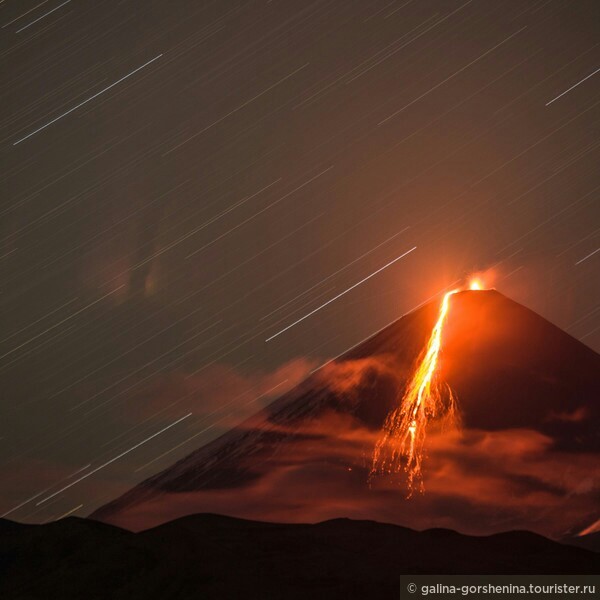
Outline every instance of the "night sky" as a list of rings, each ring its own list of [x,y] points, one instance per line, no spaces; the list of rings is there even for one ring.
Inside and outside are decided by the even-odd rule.
[[[493,1],[234,1],[0,0],[1,106],[0,307],[0,513],[17,520],[41,522],[69,514],[83,515],[198,447],[298,382],[316,367],[474,272],[502,293],[531,308],[595,350],[600,350],[600,135],[600,4],[594,0]]]

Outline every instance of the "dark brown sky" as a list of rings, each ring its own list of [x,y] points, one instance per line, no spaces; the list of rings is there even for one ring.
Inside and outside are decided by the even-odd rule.
[[[322,363],[469,273],[483,271],[491,285],[544,316],[596,350],[600,349],[599,207],[600,7],[596,1],[459,2],[422,0],[392,2],[296,1],[217,2],[6,0],[0,4],[1,115],[0,300],[0,512],[21,520],[46,520],[76,508],[82,515],[157,468],[185,454]],[[88,472],[99,470],[40,508],[30,496],[61,487],[75,471]],[[271,340],[265,341],[415,247],[414,251]],[[136,472],[166,451],[168,456]]]

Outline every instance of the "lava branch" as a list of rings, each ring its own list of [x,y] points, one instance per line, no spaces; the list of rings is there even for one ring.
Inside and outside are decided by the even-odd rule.
[[[438,365],[443,328],[449,308],[450,297],[460,290],[454,290],[445,294],[441,304],[438,318],[425,349],[419,358],[417,367],[399,406],[388,415],[383,427],[383,434],[377,443],[374,450],[370,478],[380,473],[396,473],[402,470],[406,471],[409,497],[418,486],[419,491],[423,491],[422,468],[425,441],[428,426],[433,419],[440,419],[456,426],[458,414],[455,398],[449,386],[440,384],[438,380]]]

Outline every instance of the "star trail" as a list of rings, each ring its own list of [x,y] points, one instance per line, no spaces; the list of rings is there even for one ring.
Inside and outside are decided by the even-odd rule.
[[[600,351],[600,230],[599,225],[600,5],[595,1],[537,0],[502,4],[492,0],[396,2],[291,1],[287,0],[78,2],[7,0],[0,3],[2,81],[0,247],[0,513],[22,521],[45,522],[72,514],[84,515],[228,429],[367,336],[473,273],[485,273],[490,285],[532,309],[594,349]]]

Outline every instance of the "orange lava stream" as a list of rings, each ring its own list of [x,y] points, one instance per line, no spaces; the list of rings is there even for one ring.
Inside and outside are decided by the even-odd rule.
[[[427,428],[432,419],[442,419],[455,426],[457,419],[457,412],[455,399],[449,387],[445,386],[447,393],[443,394],[437,379],[437,370],[441,345],[443,327],[448,313],[451,296],[460,290],[456,289],[445,294],[441,304],[437,321],[432,331],[425,350],[419,359],[418,365],[402,399],[401,405],[389,414],[384,424],[383,434],[375,446],[370,478],[380,473],[406,472],[409,496],[417,489],[424,491],[422,477],[422,465]]]

